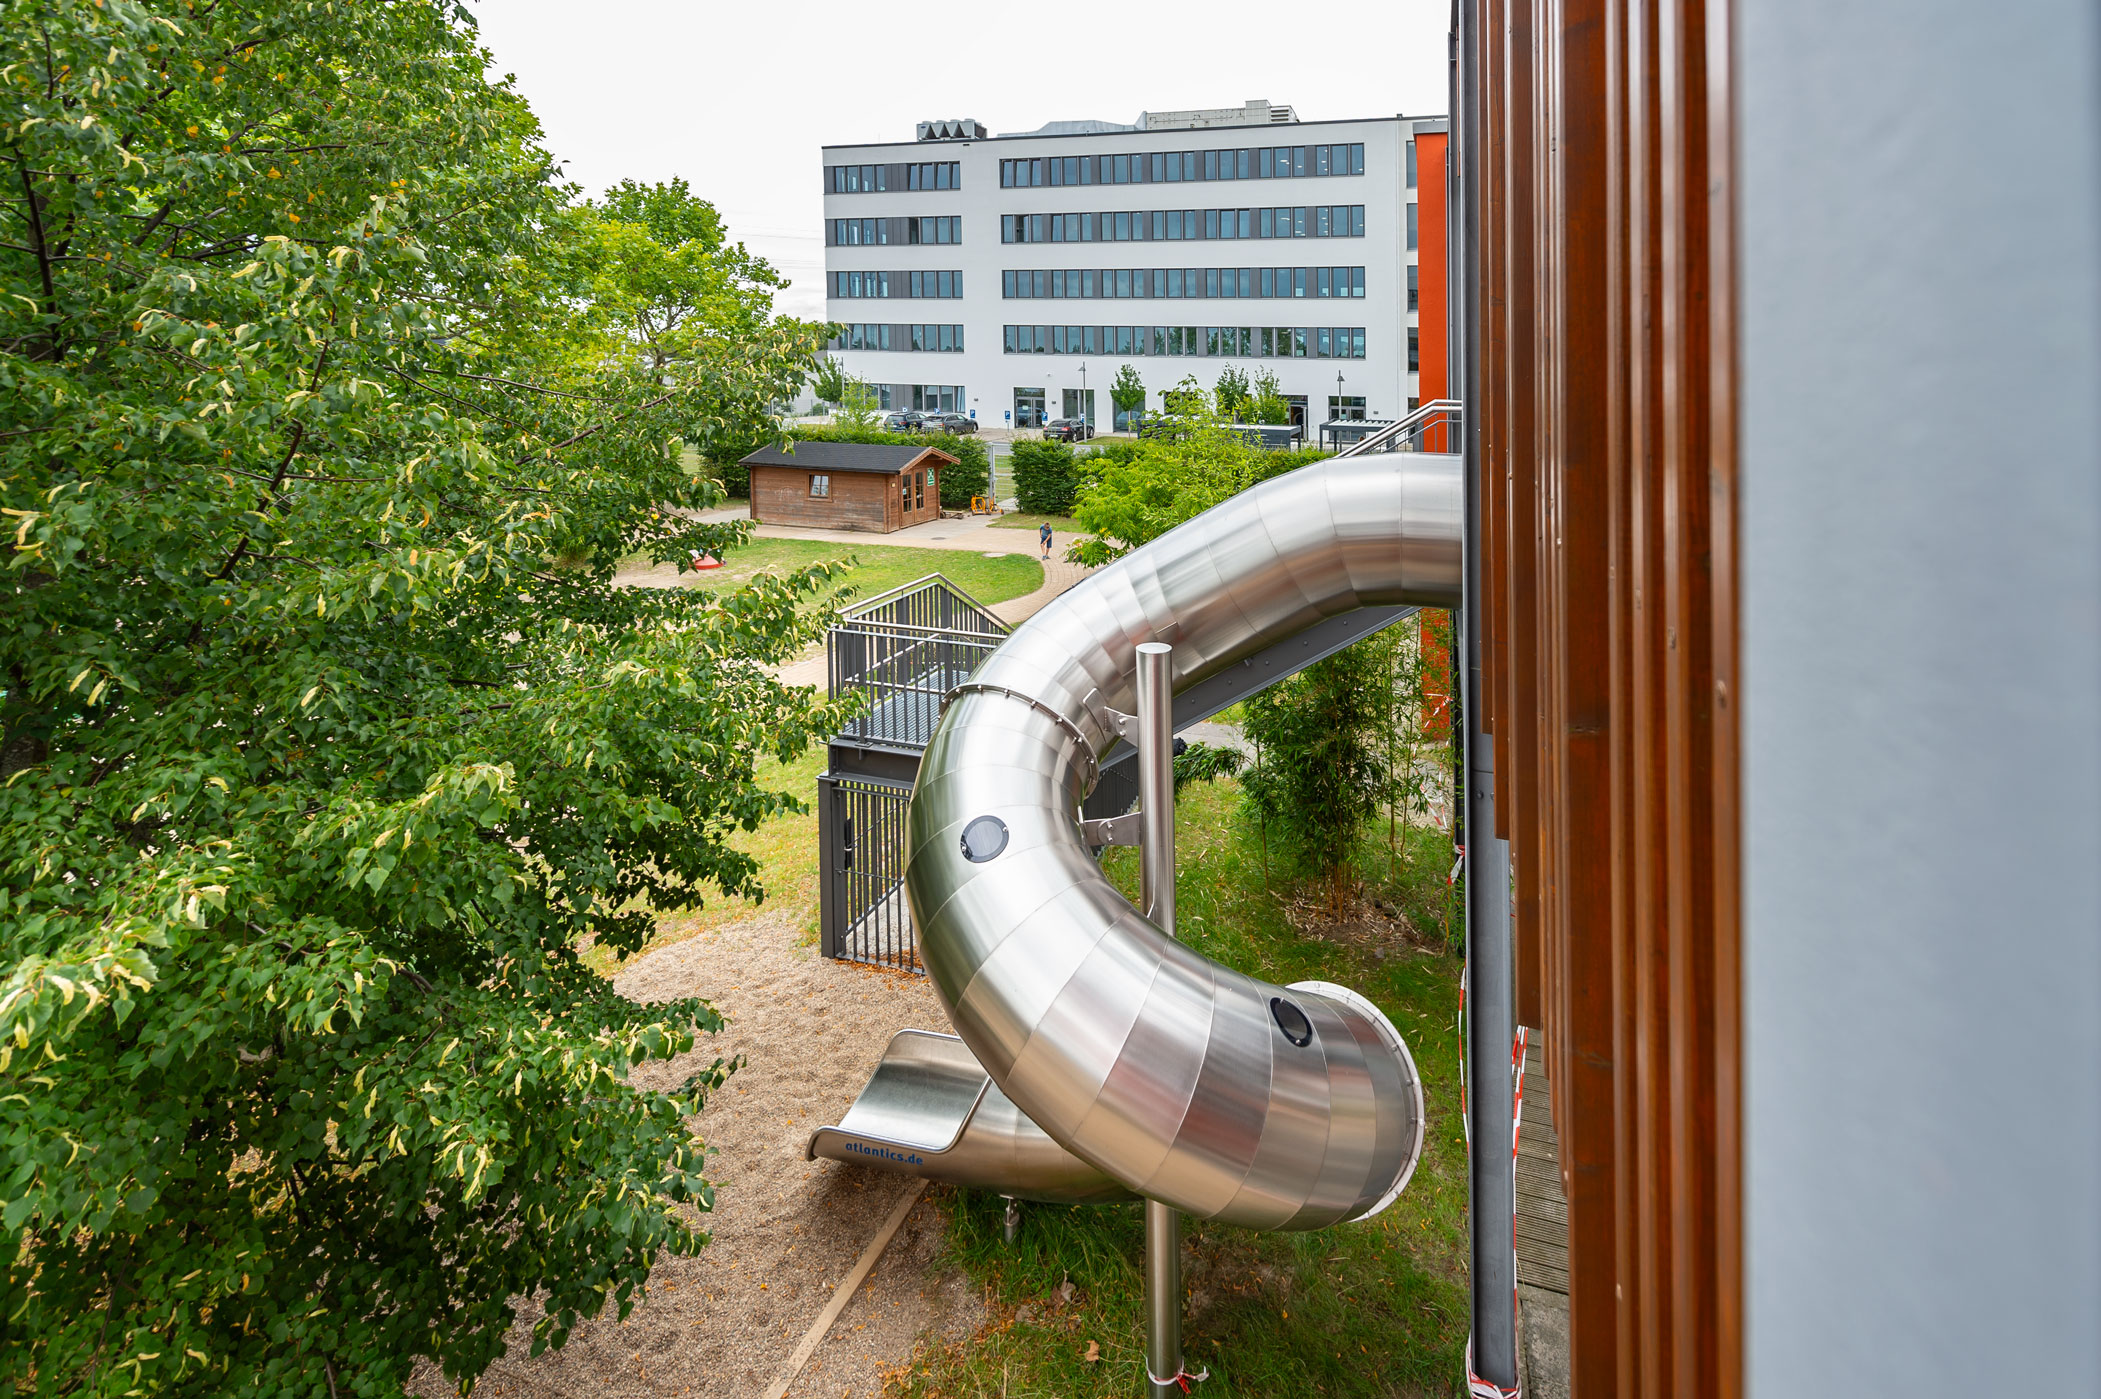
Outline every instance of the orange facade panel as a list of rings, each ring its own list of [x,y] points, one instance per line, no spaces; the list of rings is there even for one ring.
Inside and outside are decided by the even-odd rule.
[[[1444,133],[1421,132],[1414,137],[1417,153],[1418,245],[1416,315],[1419,332],[1418,398],[1426,403],[1451,396],[1448,278],[1449,239],[1447,221],[1449,136]],[[1440,422],[1423,448],[1430,451],[1457,451],[1459,444],[1442,440],[1448,428]]]

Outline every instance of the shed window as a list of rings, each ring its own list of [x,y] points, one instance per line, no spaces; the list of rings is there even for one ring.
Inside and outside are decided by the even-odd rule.
[[[932,474],[929,472],[922,475],[915,475],[915,483],[916,487],[914,507],[915,511],[925,509],[925,480]]]
[[[814,498],[825,498],[829,496],[829,476],[825,474],[812,474],[809,478],[809,495]]]

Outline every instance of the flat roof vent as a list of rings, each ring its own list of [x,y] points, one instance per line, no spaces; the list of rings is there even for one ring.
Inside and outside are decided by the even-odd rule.
[[[922,141],[964,140],[983,139],[987,136],[986,128],[974,119],[957,119],[953,120],[923,121],[917,124],[917,140]]]
[[[1214,127],[1294,123],[1298,120],[1294,108],[1287,104],[1273,104],[1265,99],[1253,99],[1236,108],[1200,109],[1141,113],[1140,128],[1147,131],[1195,129]]]

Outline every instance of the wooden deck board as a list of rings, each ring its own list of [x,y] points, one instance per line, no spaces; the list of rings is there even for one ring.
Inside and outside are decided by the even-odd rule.
[[[1551,1120],[1551,1086],[1547,1078],[1540,1032],[1529,1033],[1525,1061],[1524,1096],[1516,1166],[1517,1215],[1514,1228],[1519,1283],[1566,1295],[1568,1291],[1567,1206],[1561,1185],[1558,1138]]]

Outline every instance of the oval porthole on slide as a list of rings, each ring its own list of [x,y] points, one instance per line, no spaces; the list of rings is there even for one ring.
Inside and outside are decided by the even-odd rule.
[[[1309,1019],[1301,1008],[1294,1003],[1281,997],[1273,997],[1270,1002],[1271,1014],[1280,1031],[1295,1047],[1306,1047],[1313,1037],[1313,1029]]]
[[[1003,821],[994,816],[984,815],[969,822],[964,829],[961,838],[961,850],[964,856],[973,863],[984,863],[998,856],[1006,847],[1009,837],[1008,829]]]

